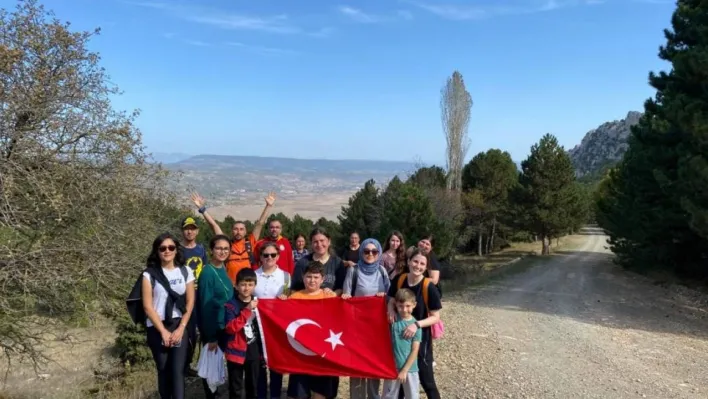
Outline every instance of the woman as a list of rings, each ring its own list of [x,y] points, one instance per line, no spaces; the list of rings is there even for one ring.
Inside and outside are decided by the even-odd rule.
[[[424,255],[428,257],[429,263],[427,268],[426,277],[430,278],[433,283],[440,289],[439,285],[440,275],[440,267],[438,259],[433,252],[434,238],[432,234],[424,234],[418,243],[417,248]],[[411,246],[407,251],[407,259],[413,253],[416,247]]]
[[[352,232],[349,237],[349,246],[345,247],[341,254],[341,258],[345,267],[350,267],[355,265],[358,263],[359,259],[360,235],[356,232]]]
[[[440,312],[442,308],[439,293],[432,283],[427,285],[427,295],[423,294],[424,280],[428,264],[428,257],[419,249],[414,249],[408,261],[409,272],[401,275],[392,283],[388,293],[388,306],[389,320],[392,324],[396,320],[397,314],[395,308],[395,296],[399,288],[408,288],[415,293],[417,302],[412,314],[417,321],[406,329],[403,334],[405,339],[413,337],[418,329],[422,329],[422,338],[418,355],[418,363],[420,383],[429,399],[440,399],[441,397],[434,379],[432,343],[431,326],[437,323],[440,319]],[[399,398],[403,397],[403,390],[400,390]],[[428,302],[424,301],[427,296]]]
[[[260,267],[255,271],[256,275],[257,281],[253,296],[260,299],[272,299],[284,294],[288,293],[291,279],[290,275],[278,267],[279,249],[275,242],[266,242],[261,246],[260,261]],[[277,399],[281,398],[281,393],[283,382],[283,375],[272,370],[269,373],[269,378],[266,377],[266,369],[265,364],[262,364],[258,380],[258,398],[266,398],[268,389],[270,387],[270,398]],[[270,379],[270,385],[267,383]]]
[[[303,278],[304,271],[310,261],[317,261],[321,263],[325,266],[325,275],[322,287],[325,291],[329,290],[341,295],[346,270],[341,259],[335,255],[331,254],[330,249],[331,239],[329,233],[323,228],[318,226],[314,228],[310,234],[310,240],[312,251],[313,252],[301,258],[296,265],[292,281],[292,290],[297,291],[305,289]]]
[[[165,232],[154,240],[151,252],[147,259],[147,267],[141,284],[143,308],[147,317],[147,343],[151,350],[156,365],[158,381],[158,391],[162,399],[183,399],[185,395],[185,363],[187,359],[189,345],[183,337],[193,309],[195,300],[194,277],[192,270],[185,266],[181,245],[175,237]]]
[[[218,346],[222,352],[226,350],[225,317],[225,303],[234,296],[234,290],[226,270],[225,265],[230,253],[230,239],[224,235],[215,235],[210,242],[210,248],[212,255],[210,263],[203,267],[198,279],[198,288],[200,324],[201,341],[208,344],[208,351],[216,351]],[[218,390],[212,393],[206,379],[202,379],[206,399],[217,398]]]
[[[391,280],[392,280],[400,273],[404,272],[406,265],[406,255],[404,238],[401,232],[397,231],[393,231],[387,239],[384,248],[384,252],[382,256],[382,264],[386,269]]]
[[[297,234],[293,251],[293,255],[294,263],[296,263],[305,255],[309,254],[309,251],[305,248],[306,244],[306,237],[302,234]]]
[[[302,258],[296,264],[291,286],[291,292],[299,291],[305,289],[305,285],[303,280],[304,272],[310,262],[314,261],[319,262],[324,266],[324,277],[321,286],[326,293],[332,292],[341,295],[346,270],[340,258],[330,252],[331,238],[329,234],[323,227],[316,226],[309,235],[312,252]],[[299,375],[290,375],[287,392],[288,398],[306,398],[310,397],[310,390],[307,384],[307,379]],[[338,385],[338,377],[334,382],[333,389],[336,393]]]
[[[391,282],[385,269],[380,262],[382,251],[380,243],[375,239],[370,238],[365,240],[360,246],[359,255],[359,261],[356,266],[347,268],[346,277],[344,281],[342,299],[348,299],[352,297],[379,296],[384,297],[390,288]],[[350,399],[366,399],[368,394],[368,399],[380,399],[379,393],[380,379],[350,378]]]

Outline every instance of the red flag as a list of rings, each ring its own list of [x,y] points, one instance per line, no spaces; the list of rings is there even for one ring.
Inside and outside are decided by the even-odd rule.
[[[393,352],[389,325],[386,312],[385,297],[358,297],[345,300],[338,298],[332,298],[316,300],[294,299],[283,300],[277,299],[259,299],[258,308],[258,318],[264,346],[264,353],[268,367],[281,373],[368,378],[395,379],[397,375]]]

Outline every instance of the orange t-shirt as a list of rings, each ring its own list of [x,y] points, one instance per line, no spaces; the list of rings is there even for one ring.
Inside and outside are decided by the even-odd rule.
[[[308,293],[304,290],[300,290],[293,293],[289,298],[292,299],[323,299],[327,298],[336,297],[336,293],[332,292],[326,292],[322,290],[317,294],[313,295]]]
[[[256,260],[252,256],[255,250],[255,239],[252,233],[250,234],[244,239],[236,241],[232,241],[230,254],[226,264],[226,269],[228,277],[231,279],[233,285],[236,286],[236,276],[240,270],[247,267],[251,267]],[[251,254],[248,253],[246,244],[247,240],[250,244],[250,250]]]

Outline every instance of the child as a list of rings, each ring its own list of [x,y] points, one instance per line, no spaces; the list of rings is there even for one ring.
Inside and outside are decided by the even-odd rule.
[[[399,396],[399,391],[402,385],[406,399],[419,399],[419,380],[417,360],[420,343],[422,338],[421,329],[418,329],[412,339],[407,339],[403,338],[403,333],[409,325],[416,323],[416,319],[412,316],[412,312],[416,305],[416,295],[409,289],[403,288],[398,290],[395,297],[397,313],[398,313],[397,319],[391,326],[393,348],[396,365],[399,372],[397,380],[385,380],[383,387],[383,395],[382,399],[397,399]]]
[[[225,319],[225,332],[227,336],[227,348],[225,352],[227,363],[230,399],[241,399],[245,387],[245,399],[257,399],[257,385],[261,360],[262,358],[260,336],[254,311],[257,307],[257,299],[252,296],[257,280],[255,271],[249,268],[244,268],[237,273],[236,280],[236,293],[225,305],[226,310]]]
[[[289,380],[288,389],[288,397],[297,399],[308,398],[312,392],[312,399],[323,399],[336,398],[339,384],[339,378],[335,376],[323,376],[291,375]],[[324,279],[325,270],[323,265],[316,261],[311,261],[305,269],[303,280],[306,289],[294,292],[290,295],[290,299],[299,299],[312,300],[336,297],[335,293],[331,291],[326,291],[320,288]],[[289,299],[285,295],[280,295],[279,299]]]

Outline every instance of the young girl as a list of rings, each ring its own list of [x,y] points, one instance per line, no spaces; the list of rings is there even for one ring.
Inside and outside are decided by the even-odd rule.
[[[440,394],[436,385],[434,377],[431,326],[440,321],[440,311],[442,307],[439,292],[431,281],[425,284],[424,277],[428,264],[428,258],[420,249],[414,249],[408,261],[409,273],[404,273],[399,276],[392,283],[388,293],[389,300],[388,305],[389,320],[392,324],[396,319],[395,297],[399,288],[409,288],[416,296],[416,305],[411,314],[417,321],[406,328],[403,333],[403,338],[408,339],[413,337],[419,329],[422,330],[422,338],[418,355],[418,365],[420,382],[428,399],[440,399]],[[423,289],[427,285],[427,295],[423,295]],[[402,398],[403,392],[401,391],[398,398]],[[428,302],[424,301],[427,296]]]
[[[402,233],[398,231],[393,231],[387,239],[383,249],[384,252],[381,259],[383,265],[386,269],[389,275],[389,278],[392,280],[399,274],[404,272],[406,265],[406,257],[405,242]]]

